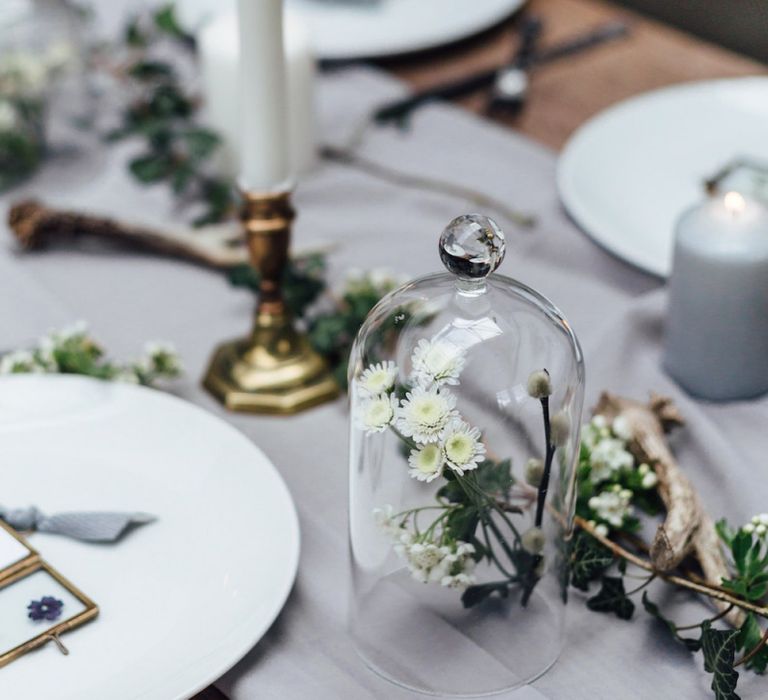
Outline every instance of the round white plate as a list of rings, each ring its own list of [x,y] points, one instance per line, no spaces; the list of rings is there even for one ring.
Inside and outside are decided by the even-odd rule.
[[[29,375],[0,378],[0,457],[3,505],[14,507],[35,504],[49,514],[70,510],[144,511],[157,515],[158,521],[135,530],[115,545],[90,545],[54,535],[33,534],[29,541],[41,555],[101,607],[98,619],[62,637],[71,653],[64,658],[51,643],[0,670],[0,697],[16,700],[171,700],[189,697],[222,675],[256,643],[282,608],[296,575],[300,534],[294,504],[281,478],[264,454],[234,428],[203,410],[159,391],[74,377]]]
[[[321,59],[342,60],[390,56],[428,49],[459,40],[492,27],[519,9],[526,0],[482,0],[478,2],[463,0],[288,0],[288,6],[303,18],[308,27],[317,56]],[[214,14],[232,6],[231,0],[179,0],[178,9],[181,22],[188,27],[197,27]]]
[[[684,210],[704,198],[703,181],[737,156],[747,156],[764,161],[768,160],[768,76],[688,83],[644,94],[611,107],[582,126],[565,146],[558,163],[558,188],[564,205],[575,220],[594,240],[619,257],[649,272],[664,277],[670,273],[674,222]]]

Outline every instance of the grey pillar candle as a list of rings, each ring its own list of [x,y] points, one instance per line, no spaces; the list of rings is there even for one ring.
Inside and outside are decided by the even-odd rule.
[[[714,198],[687,211],[679,220],[676,231],[673,270],[670,282],[664,365],[669,374],[692,395],[709,400],[729,400],[755,397],[768,391],[768,210],[734,191],[721,198]]]

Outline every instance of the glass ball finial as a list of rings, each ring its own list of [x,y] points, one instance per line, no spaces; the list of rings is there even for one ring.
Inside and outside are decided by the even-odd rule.
[[[482,280],[496,270],[505,257],[505,237],[497,223],[488,217],[477,214],[467,214],[455,218],[442,232],[439,243],[439,249],[441,260],[447,269],[462,280]]]

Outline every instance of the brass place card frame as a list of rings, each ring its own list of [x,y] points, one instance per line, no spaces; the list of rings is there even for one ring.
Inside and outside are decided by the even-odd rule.
[[[69,593],[83,606],[83,610],[72,617],[68,618],[13,648],[6,650],[0,649],[0,668],[10,663],[27,653],[53,641],[62,653],[69,654],[59,637],[64,633],[72,630],[94,619],[99,613],[99,607],[72,583],[42,559],[37,551],[31,547],[21,535],[0,519],[0,530],[4,530],[21,543],[28,552],[26,557],[0,571],[0,593],[13,584],[40,571],[44,572]]]

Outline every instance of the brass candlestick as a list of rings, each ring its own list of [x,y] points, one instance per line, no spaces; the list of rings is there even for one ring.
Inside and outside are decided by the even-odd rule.
[[[224,343],[216,349],[203,382],[205,387],[230,410],[263,413],[290,414],[337,397],[339,391],[323,358],[312,349],[306,338],[295,329],[292,318],[286,307],[281,290],[281,281],[288,258],[291,224],[295,214],[290,202],[290,192],[272,193],[245,192],[241,215],[252,265],[259,271],[261,279],[253,329],[249,337]]]

